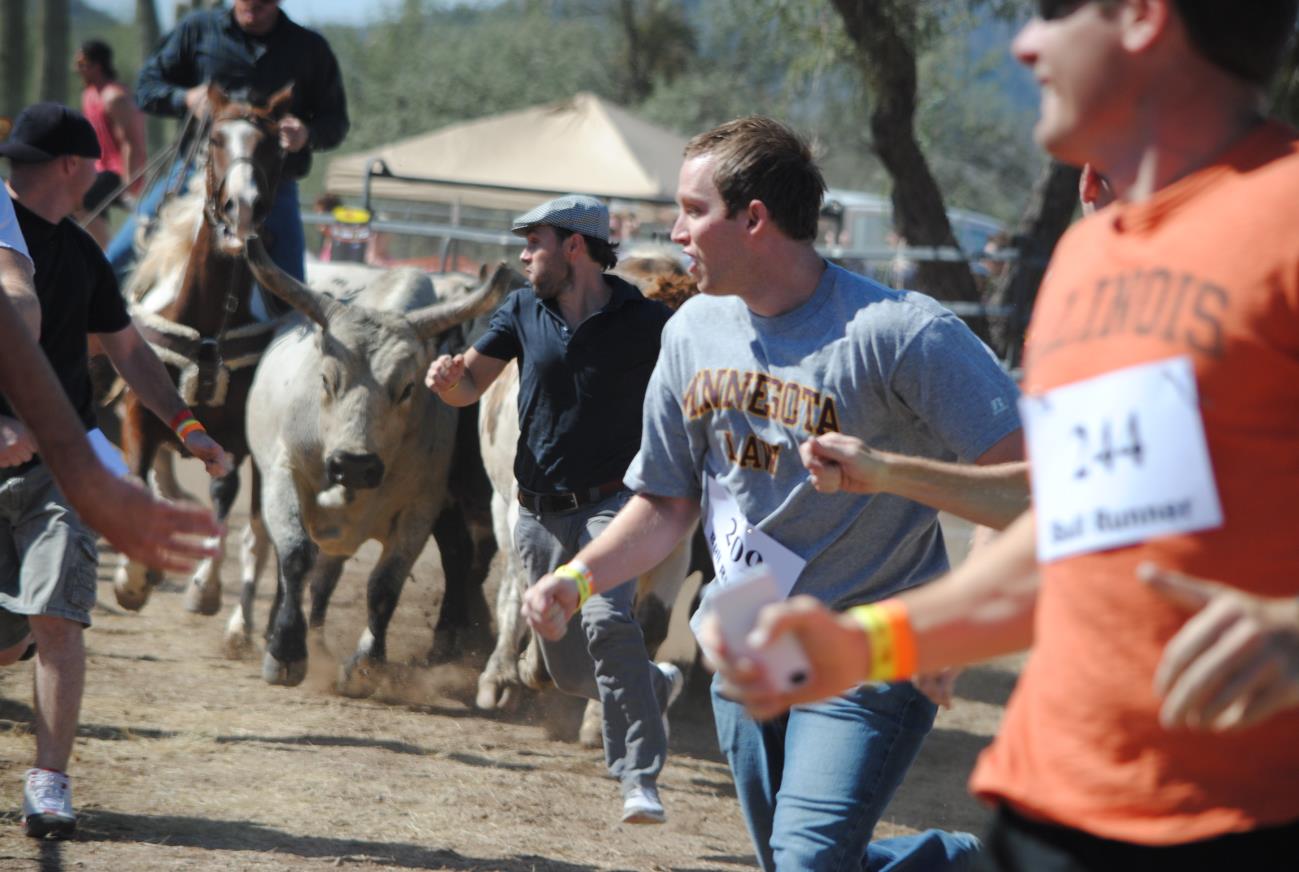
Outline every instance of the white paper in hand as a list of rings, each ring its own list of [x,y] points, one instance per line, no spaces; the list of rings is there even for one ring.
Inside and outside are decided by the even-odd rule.
[[[782,636],[775,644],[759,653],[755,652],[747,642],[747,636],[752,630],[763,607],[784,599],[771,573],[765,566],[759,565],[732,580],[730,584],[712,593],[707,601],[709,608],[717,617],[726,646],[733,654],[752,657],[761,663],[769,676],[775,689],[782,692],[788,691],[804,683],[809,676],[810,665],[801,647],[792,635]]]

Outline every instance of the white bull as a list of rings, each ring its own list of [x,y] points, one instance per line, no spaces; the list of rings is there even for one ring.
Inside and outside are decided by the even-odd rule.
[[[341,675],[343,692],[357,691],[358,668],[386,661],[386,629],[409,571],[423,547],[445,495],[457,413],[422,389],[422,376],[434,354],[436,336],[497,304],[516,275],[503,266],[462,299],[438,302],[430,279],[418,270],[385,271],[346,304],[301,285],[272,264],[260,244],[252,244],[247,255],[258,281],[305,315],[283,326],[261,362],[249,398],[248,439],[262,482],[264,527],[279,557],[279,586],[263,664],[263,677],[272,684],[295,685],[305,677],[307,652],[301,588],[309,578],[312,590],[311,627],[322,626],[328,601],[346,560],[368,539],[378,539],[384,549],[368,581],[368,626]]]

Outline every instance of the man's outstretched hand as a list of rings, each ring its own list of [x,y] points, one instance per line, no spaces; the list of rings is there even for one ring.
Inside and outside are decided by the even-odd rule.
[[[1137,569],[1139,577],[1158,594],[1193,614],[1165,647],[1155,678],[1155,690],[1163,700],[1159,718],[1165,727],[1216,730],[1237,729],[1257,724],[1279,711],[1299,705],[1299,597],[1261,597],[1220,583],[1198,579],[1145,563]]]
[[[158,569],[181,573],[190,572],[199,560],[216,556],[221,528],[210,510],[203,507],[169,502],[157,497],[143,487],[127,479],[117,478],[104,469],[77,488],[63,490],[84,522],[99,533],[124,555]]]

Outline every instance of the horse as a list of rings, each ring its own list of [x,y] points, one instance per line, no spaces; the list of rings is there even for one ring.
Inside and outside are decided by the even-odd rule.
[[[232,472],[211,482],[210,493],[217,518],[224,523],[239,489],[239,466],[249,452],[245,431],[245,408],[254,368],[274,333],[275,324],[257,318],[252,307],[254,280],[243,254],[244,243],[259,231],[273,203],[286,154],[279,143],[279,122],[290,109],[292,85],[279,90],[262,106],[230,98],[219,86],[209,84],[205,189],[200,221],[182,269],[171,276],[174,294],[152,312],[142,305],[132,308],[137,324],[177,382],[180,393],[209,434],[235,458]],[[122,446],[129,471],[144,481],[160,448],[181,450],[179,439],[127,390],[122,399]],[[115,596],[120,606],[133,611],[142,608],[163,574],[124,558],[114,579]],[[199,565],[186,591],[185,608],[209,616],[219,612],[221,598],[220,569],[224,542],[218,556]],[[253,470],[251,516],[260,516],[258,472]],[[167,283],[146,254],[141,272]],[[175,234],[158,245],[176,247]]]

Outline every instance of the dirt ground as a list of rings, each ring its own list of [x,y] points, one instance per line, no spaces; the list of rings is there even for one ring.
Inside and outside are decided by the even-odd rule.
[[[38,843],[23,836],[20,825],[21,777],[33,757],[30,662],[0,671],[0,870],[246,870],[406,869],[577,872],[581,870],[736,870],[757,865],[712,728],[705,676],[696,671],[672,713],[671,756],[660,781],[669,821],[659,828],[618,824],[619,796],[598,752],[575,743],[580,708],[552,693],[509,715],[481,713],[472,704],[478,664],[423,666],[442,593],[435,549],[431,541],[403,595],[390,635],[391,669],[374,698],[340,698],[331,688],[337,661],[353,649],[364,621],[363,579],[378,551],[372,543],[350,564],[334,598],[324,642],[335,657],[313,656],[307,681],[298,688],[271,687],[260,679],[260,658],[229,662],[221,657],[221,632],[237,594],[236,536],[229,537],[223,615],[207,619],[183,611],[180,579],[168,579],[139,615],[117,608],[110,575],[117,556],[104,552],[93,628],[87,633],[88,683],[71,770],[80,828],[75,841]],[[940,714],[939,722],[876,833],[880,837],[934,827],[981,831],[985,812],[965,793],[965,780],[977,754],[993,733],[1015,675],[1013,661],[964,674],[956,707]],[[676,620],[664,655],[688,663],[694,652]],[[260,625],[270,604],[274,580],[265,578],[258,599]],[[181,480],[197,486],[193,468],[186,468]],[[948,536],[955,553],[965,537]]]

